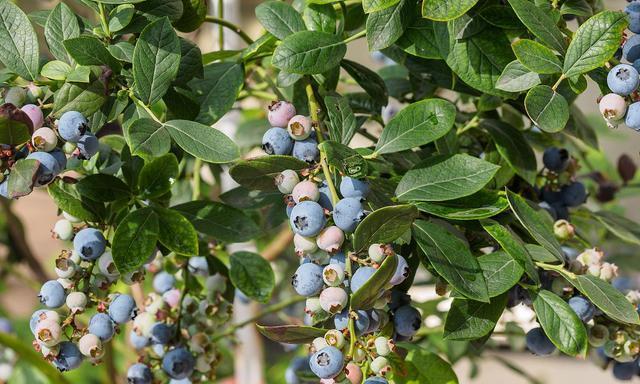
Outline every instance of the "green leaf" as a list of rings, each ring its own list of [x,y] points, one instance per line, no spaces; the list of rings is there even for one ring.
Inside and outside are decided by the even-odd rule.
[[[504,29],[522,29],[525,27],[518,18],[512,8],[506,5],[498,5],[496,4],[483,7],[478,14],[486,22],[494,26]]]
[[[441,201],[452,200],[471,195],[479,191],[491,180],[498,170],[498,166],[465,154],[457,154],[450,156],[434,156],[423,162],[406,173],[397,186],[396,195],[400,201]]]
[[[623,323],[637,325],[640,323],[638,313],[635,308],[623,294],[609,283],[589,274],[577,275],[575,279],[568,279],[571,283],[597,307],[609,317],[614,320]]]
[[[331,139],[346,145],[348,145],[355,134],[357,129],[357,125],[355,116],[348,101],[345,97],[328,95],[324,99],[329,119],[329,131]]]
[[[388,101],[388,92],[384,80],[375,72],[365,66],[350,60],[344,59],[341,63],[342,68],[364,89],[366,93],[370,95],[374,101],[383,106],[387,105]]]
[[[54,102],[54,107],[53,112],[54,116],[59,117],[67,111],[76,111],[81,113],[85,116],[89,116],[99,110],[106,101],[108,97],[105,93],[105,84],[99,80],[94,80],[93,82],[87,83],[75,83],[67,82],[58,90]],[[68,76],[67,81],[70,81]]]
[[[237,163],[229,170],[230,174],[235,181],[241,185],[250,189],[263,190],[271,190],[276,189],[275,182],[275,177],[283,171],[289,169],[297,171],[307,168],[309,164],[290,156],[284,156],[274,155],[272,156],[267,156],[241,161]]]
[[[161,196],[170,191],[172,185],[179,175],[179,168],[177,159],[172,153],[168,153],[145,164],[140,173],[138,182],[141,196],[145,198],[156,198]]]
[[[368,13],[380,11],[390,7],[398,3],[401,0],[362,0],[362,7],[365,13]]]
[[[97,217],[89,203],[85,200],[82,200],[82,196],[78,192],[73,184],[65,183],[61,180],[57,180],[48,185],[48,192],[53,201],[61,210],[70,214],[84,221],[96,221]]]
[[[326,140],[318,145],[318,149],[325,154],[328,165],[332,166],[339,170],[341,174],[355,178],[362,178],[367,175],[368,167],[367,161],[356,151],[348,146],[331,140]]]
[[[557,348],[564,353],[571,356],[585,355],[588,343],[587,333],[583,323],[567,303],[561,298],[552,292],[545,290],[541,290],[537,292],[529,292],[532,297],[534,311],[536,312],[537,318],[545,333]]]
[[[259,332],[264,336],[273,341],[282,343],[297,344],[306,344],[311,342],[318,337],[323,337],[327,330],[310,326],[294,325],[284,325],[270,326],[256,325]]]
[[[217,121],[226,113],[230,110],[244,84],[244,70],[241,64],[230,62],[221,62],[208,65],[204,67],[204,79],[194,79],[188,83],[196,97],[200,105],[200,110],[196,120],[201,123],[211,125]]]
[[[461,294],[470,299],[489,303],[488,287],[477,259],[471,254],[468,244],[446,229],[434,223],[420,220],[414,223],[413,233],[418,244],[427,257],[434,269]]]
[[[488,334],[494,329],[499,318],[506,307],[508,295],[504,294],[493,298],[490,303],[481,302],[458,298],[454,299],[445,319],[444,330],[443,336],[445,340],[473,340],[478,339]]]
[[[134,45],[127,41],[121,41],[115,44],[111,45],[110,44],[107,48],[113,57],[119,60],[129,63],[133,63],[133,54],[135,49]]]
[[[137,270],[143,266],[155,250],[160,230],[159,225],[159,218],[152,208],[146,207],[129,213],[118,225],[115,232],[112,243],[112,251],[114,262],[120,274],[123,275]]]
[[[47,382],[53,384],[71,384],[71,382],[64,377],[62,373],[57,370],[54,366],[44,359],[42,358],[42,354],[36,351],[31,344],[25,339],[3,332],[0,335],[0,345],[5,346],[7,351],[11,351],[17,355],[17,359],[22,363],[28,363],[28,370],[36,369],[42,373],[48,380]],[[15,377],[14,374],[11,378],[12,383]],[[33,384],[33,382],[29,380],[28,384]]]
[[[53,10],[49,14],[46,21],[44,32],[45,39],[50,51],[58,60],[72,64],[74,63],[72,58],[68,53],[64,46],[64,41],[73,38],[79,37],[81,32],[77,16],[69,6],[60,1]]]
[[[402,151],[430,143],[444,136],[453,126],[455,121],[456,109],[454,105],[448,101],[441,99],[427,99],[411,104],[403,109],[395,116],[389,122],[384,129],[376,146],[374,154],[383,154]]]
[[[622,216],[609,211],[601,211],[593,213],[593,217],[606,227],[609,232],[626,242],[633,244],[640,245],[640,231],[637,223]]]
[[[9,103],[0,105],[0,143],[14,146],[26,143],[26,142],[30,141],[33,130],[33,123],[27,114],[17,107]]]
[[[392,45],[402,36],[414,10],[410,0],[400,0],[397,4],[381,10],[370,13],[366,20],[366,32],[369,49],[371,51],[384,49]]]
[[[152,208],[156,211],[159,226],[158,239],[167,249],[178,254],[186,256],[199,255],[199,249],[198,234],[191,222],[178,211],[171,209],[163,208],[159,206]]]
[[[134,120],[133,124],[127,125],[123,128],[125,138],[133,155],[138,155],[144,158],[155,157],[161,156],[169,152],[171,145],[171,137],[165,128],[159,123],[151,119],[144,118]]]
[[[291,35],[284,39],[281,45],[278,46],[274,52],[272,60],[273,65],[282,70],[293,73],[304,74],[317,74],[326,72],[338,66],[346,53],[346,45],[339,37],[329,33],[314,31],[302,31]]]
[[[46,63],[41,70],[41,75],[50,79],[62,81],[66,80],[67,76],[72,70],[70,66],[66,63],[62,61],[55,60]]]
[[[181,56],[179,68],[175,83],[180,84],[185,84],[190,80],[196,77],[202,80],[204,77],[204,72],[202,55],[199,47],[195,43],[183,38],[179,38],[181,49]]]
[[[192,201],[172,207],[172,209],[178,211],[190,221],[198,232],[214,238],[219,241],[231,243],[248,241],[258,236],[262,231],[255,222],[242,211],[222,203],[207,201]]]
[[[540,74],[553,74],[562,72],[562,64],[552,50],[541,44],[535,41],[527,39],[521,39],[512,44],[512,47],[516,56],[520,63],[530,70]]]
[[[522,225],[537,242],[553,254],[559,261],[563,262],[564,258],[562,249],[553,232],[553,223],[549,215],[541,209],[535,209],[522,197],[508,190],[507,191],[507,196],[511,209],[516,217]]]
[[[561,14],[565,15],[567,14],[579,16],[588,17],[593,15],[593,10],[591,6],[587,0],[566,0],[562,5],[560,9]]]
[[[332,4],[307,4],[303,11],[303,19],[306,25],[309,30],[319,31],[334,34],[336,31],[337,14]]]
[[[40,166],[40,161],[33,159],[20,159],[15,163],[11,169],[11,171],[7,186],[7,191],[9,198],[13,199],[29,195],[33,190],[37,173]]]
[[[459,382],[455,372],[450,364],[441,358],[436,354],[428,351],[422,348],[416,348],[410,350],[406,357],[405,361],[411,364],[414,369],[410,369],[406,377],[393,377],[398,380],[398,384],[458,384]]]
[[[540,281],[538,272],[527,249],[519,237],[508,228],[493,220],[490,219],[486,219],[481,221],[482,228],[495,239],[503,250],[515,260],[517,261],[521,268],[525,270],[530,279],[532,279],[537,285]]]
[[[472,195],[458,199],[439,203],[427,202],[419,202],[415,204],[420,211],[436,216],[451,220],[475,220],[488,218],[498,214],[510,207],[504,194],[500,193],[481,190]]]
[[[66,81],[69,82],[90,83],[91,67],[83,66],[76,66],[67,76]]]
[[[204,23],[207,13],[207,8],[208,0],[182,0],[183,8],[182,14],[179,20],[173,22],[174,27],[181,32],[192,32],[198,29]]]
[[[561,131],[566,125],[569,119],[569,107],[566,99],[560,94],[554,91],[551,87],[544,85],[539,85],[529,90],[525,99],[525,107],[527,112],[533,123],[546,132],[553,133]]]
[[[527,0],[508,0],[510,5],[516,13],[518,17],[531,33],[537,37],[541,42],[562,54],[566,51],[567,43],[565,38],[553,19],[546,13],[531,2]]]
[[[248,297],[263,303],[268,302],[270,298],[275,285],[275,277],[270,265],[261,255],[254,253],[241,251],[234,253],[230,256],[230,265],[229,274],[232,284]]]
[[[4,0],[0,2],[0,61],[8,68],[22,77],[27,80],[35,80],[39,71],[39,49],[37,36],[26,14],[16,5],[12,1]]]
[[[395,205],[381,208],[366,216],[364,220],[358,225],[354,234],[353,243],[353,247],[356,252],[360,252],[368,248],[369,245],[376,243],[389,243],[394,241],[411,228],[412,223],[418,216],[418,211],[416,207],[412,205]]]
[[[489,297],[496,297],[508,291],[519,281],[525,271],[515,259],[505,252],[501,251],[497,251],[489,254],[483,255],[477,258],[488,286]]]
[[[257,19],[267,31],[281,40],[292,34],[306,29],[302,16],[290,4],[275,0],[260,3],[255,9],[255,14]]]
[[[495,142],[496,148],[502,157],[513,170],[531,185],[536,185],[537,165],[535,154],[528,141],[520,131],[508,124],[500,120],[484,119],[481,123],[481,127],[487,130]]]
[[[367,309],[371,309],[378,299],[380,294],[393,276],[397,267],[397,257],[393,256],[385,258],[385,259],[375,273],[356,291],[351,295],[350,302],[350,310]]]
[[[223,133],[215,128],[192,121],[182,120],[173,120],[165,123],[163,127],[168,130],[169,133],[178,146],[188,153],[207,162],[214,163],[227,163],[239,158],[239,150],[235,143]]]
[[[131,191],[127,185],[120,179],[114,176],[103,174],[93,174],[82,178],[76,185],[77,191],[82,195],[99,202],[111,202],[123,198],[131,197]]]
[[[94,65],[104,65],[108,66],[116,72],[119,72],[121,68],[120,64],[110,53],[100,40],[91,36],[83,36],[65,40],[63,44],[69,54],[78,64],[87,66]]]
[[[611,58],[619,47],[623,32],[628,24],[626,13],[610,11],[604,11],[585,21],[578,29],[574,35],[570,45],[565,56],[563,71],[565,77],[571,77],[585,73],[603,65]]]
[[[469,11],[479,0],[460,0],[456,1],[444,0],[424,0],[422,4],[422,16],[426,18],[438,21],[446,21],[456,19]]]
[[[525,247],[534,261],[548,263],[557,263],[558,259],[549,251],[545,248],[537,244],[525,244]]]
[[[180,43],[177,35],[167,18],[161,18],[151,23],[142,31],[134,49],[133,66],[134,89],[137,96],[147,105],[155,104],[166,93],[177,74],[180,62]]]
[[[135,7],[129,4],[123,4],[118,6],[111,11],[109,15],[109,24],[108,24],[110,32],[116,32],[121,30],[125,28],[131,21],[134,15],[135,11]]]
[[[520,92],[525,91],[541,83],[540,76],[536,73],[529,70],[523,65],[519,61],[515,60],[508,64],[503,71],[496,83],[496,88],[509,92]]]
[[[407,27],[403,35],[395,44],[399,46],[406,52],[411,55],[429,59],[441,59],[440,52],[435,40],[435,34],[432,21],[424,18],[417,18],[413,23]]]

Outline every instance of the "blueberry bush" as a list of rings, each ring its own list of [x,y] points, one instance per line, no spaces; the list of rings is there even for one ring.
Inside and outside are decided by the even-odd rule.
[[[228,375],[235,331],[255,324],[262,336],[286,346],[285,360],[265,380],[274,383],[458,383],[452,364],[466,358],[476,361],[485,349],[507,346],[541,355],[592,356],[595,364],[611,368],[616,378],[628,380],[640,374],[640,293],[619,277],[640,248],[639,226],[625,217],[617,198],[632,195],[640,183],[633,157],[623,155],[613,167],[599,146],[602,118],[590,118],[574,102],[593,83],[603,96],[594,101],[611,129],[621,123],[640,131],[640,39],[640,2],[631,2],[625,12],[605,10],[600,0],[326,0],[262,1],[254,10],[264,32],[252,38],[239,26],[208,10],[204,0],[80,0],[27,14],[11,1],[0,0],[0,78],[3,100],[0,110],[0,197],[7,235],[0,238],[15,254],[10,263],[28,262],[38,278],[41,307],[28,320],[33,344],[16,337],[10,323],[1,321],[2,377],[18,359],[27,361],[55,383],[66,383],[87,365],[103,365],[110,383],[125,377],[133,384],[214,382]],[[30,258],[11,206],[14,199],[28,199],[34,189],[46,190],[61,214],[52,231],[65,248],[49,268],[41,269]],[[219,51],[204,52],[187,36],[207,22],[220,27]],[[347,57],[362,38],[379,63],[377,71]],[[258,315],[240,323],[232,321],[234,302],[261,302]],[[242,50],[225,48],[224,35],[235,34],[244,42]],[[524,325],[512,320],[515,312],[529,311],[534,322]],[[218,121],[230,121],[233,129],[220,131]],[[433,296],[412,295],[435,287]]]

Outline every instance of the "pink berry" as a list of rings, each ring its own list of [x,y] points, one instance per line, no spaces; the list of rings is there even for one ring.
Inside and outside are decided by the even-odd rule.
[[[289,122],[287,128],[289,134],[292,139],[297,140],[303,140],[307,139],[310,135],[312,131],[312,122],[310,118],[306,116],[300,115],[295,115]]]
[[[614,121],[622,119],[625,115],[627,108],[625,99],[621,96],[614,93],[611,93],[606,95],[600,100],[599,107],[601,113],[605,119]]]
[[[179,289],[174,288],[164,293],[163,294],[162,296],[165,302],[172,308],[176,308],[178,305],[180,300],[181,292]]]
[[[57,321],[51,320],[44,320],[38,322],[35,330],[37,340],[43,345],[49,347],[59,344],[62,334],[62,329],[60,325]]]
[[[44,123],[44,117],[40,107],[33,104],[26,104],[20,109],[28,115],[33,124],[34,129],[38,129],[42,127]]]
[[[352,362],[351,362],[347,364],[345,372],[346,372],[347,379],[352,383],[350,384],[359,384],[361,383],[363,378],[363,374],[361,369],[359,366]]]
[[[329,313],[334,314],[341,312],[347,304],[348,296],[345,290],[341,288],[337,287],[328,287],[321,292],[320,297],[320,304],[323,310]]]
[[[305,201],[318,201],[320,195],[319,190],[317,184],[311,181],[302,181],[296,185],[293,189],[291,193],[292,197],[296,204]]]
[[[289,120],[296,115],[296,111],[295,107],[291,103],[284,101],[278,101],[269,106],[268,119],[270,124],[274,127],[279,127],[283,128],[287,127]]]
[[[341,247],[345,239],[344,233],[339,227],[335,226],[329,226],[320,232],[316,240],[319,249],[323,250],[327,252],[332,253],[337,252]]]

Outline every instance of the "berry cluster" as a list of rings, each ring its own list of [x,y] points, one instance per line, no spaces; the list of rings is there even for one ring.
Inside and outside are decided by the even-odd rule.
[[[587,199],[587,192],[583,183],[575,180],[577,168],[576,162],[571,157],[566,149],[560,148],[552,147],[545,150],[543,156],[543,162],[546,169],[546,184],[540,189],[539,196],[541,201],[540,206],[548,211],[554,219],[561,220],[565,220],[569,218],[569,212],[568,208],[581,206]]]
[[[164,372],[172,382],[204,382],[215,379],[215,367],[221,357],[213,335],[230,319],[231,305],[223,296],[227,286],[227,279],[219,274],[210,274],[206,258],[194,256],[173,274],[165,271],[160,262],[154,262],[149,266],[149,270],[157,270],[153,280],[154,292],[147,296],[144,307],[134,321],[134,326],[129,335],[130,342],[141,355],[139,362],[131,366],[128,371],[129,383],[148,384],[152,382],[154,376],[153,371]],[[204,279],[204,284],[192,283],[188,279]],[[181,281],[184,286],[181,290],[175,286]],[[198,291],[194,286],[201,287]],[[188,293],[182,295],[189,288]]]
[[[307,298],[305,310],[308,322],[315,323],[333,318],[333,328],[313,341],[310,348],[311,355],[308,360],[294,360],[287,373],[287,382],[298,383],[296,371],[309,370],[325,382],[347,380],[352,383],[361,383],[365,372],[370,372],[372,377],[365,379],[367,384],[388,383],[384,377],[391,369],[389,357],[394,350],[395,340],[408,340],[415,335],[422,323],[420,312],[410,306],[410,298],[405,292],[393,289],[409,276],[407,261],[387,244],[372,244],[365,258],[346,251],[347,239],[366,215],[365,200],[371,189],[366,180],[342,176],[338,187],[342,199],[338,198],[331,175],[319,176],[318,166],[300,174],[292,170],[284,170],[276,178],[275,183],[280,192],[286,195],[288,221],[294,233],[294,244],[297,255],[301,257],[301,263],[292,278],[292,284],[296,293]],[[288,126],[287,130],[275,127],[268,130],[263,139],[263,149],[270,154],[288,154],[292,150],[295,157],[311,163],[318,160],[319,154],[316,141],[312,136],[312,120],[296,115],[292,105],[282,101],[273,104],[269,110],[269,122],[276,126]],[[396,258],[397,264],[395,272],[387,284],[387,291],[382,292],[371,310],[350,310],[349,305],[350,293],[357,293],[374,275],[387,257]],[[301,152],[295,149],[310,142],[314,147]]]

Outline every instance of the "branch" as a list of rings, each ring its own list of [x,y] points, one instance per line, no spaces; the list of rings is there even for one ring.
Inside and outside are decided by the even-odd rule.
[[[220,25],[227,28],[239,36],[248,44],[252,44],[254,41],[238,26],[226,20],[217,17],[211,16],[206,16],[204,21]]]

